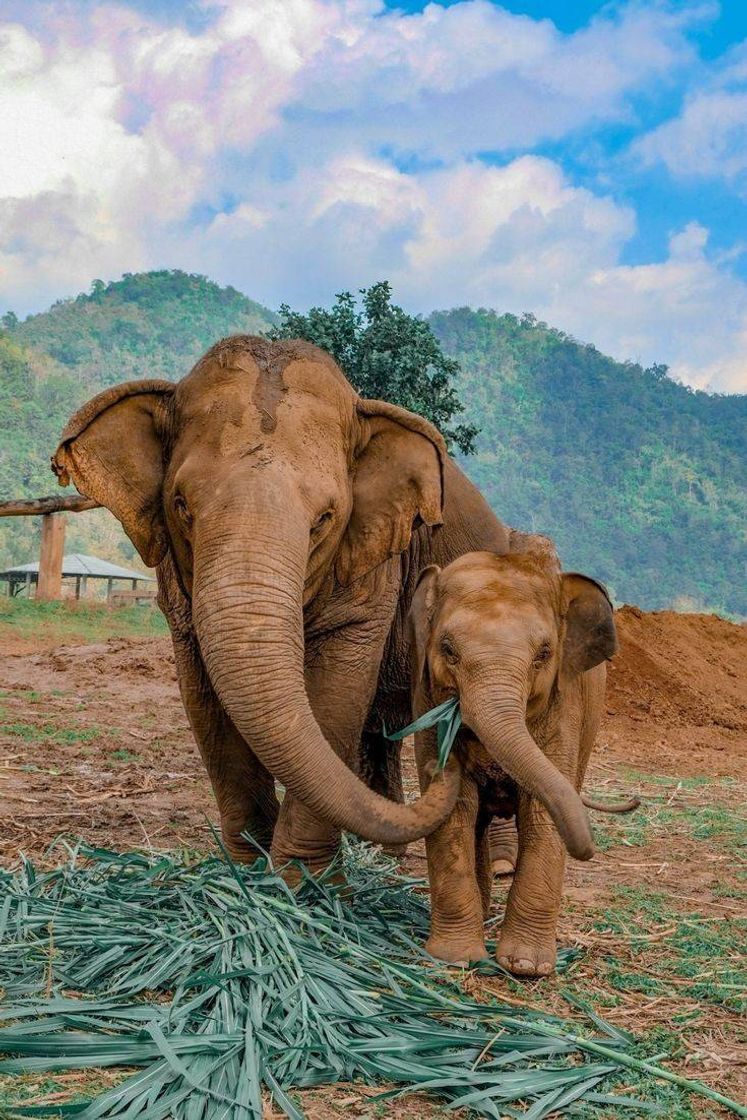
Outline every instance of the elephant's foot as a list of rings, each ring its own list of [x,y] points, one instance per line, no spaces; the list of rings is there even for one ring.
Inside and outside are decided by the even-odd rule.
[[[512,818],[508,820],[496,819],[491,822],[488,835],[490,850],[490,858],[493,875],[500,876],[510,875],[514,873],[518,856],[518,836],[515,819]]]
[[[270,853],[273,866],[279,871],[290,885],[297,886],[303,878],[300,866],[290,866],[296,861],[304,866],[310,875],[317,875],[325,871],[337,856],[340,843],[340,833],[326,822],[317,818],[300,802],[286,791],[278,821],[275,827]]]
[[[263,854],[260,848],[246,840],[236,828],[228,827],[224,824],[221,828],[221,837],[224,848],[234,862],[249,865],[262,858]],[[271,841],[267,839],[268,846]]]
[[[291,889],[296,890],[307,877],[298,861],[293,861],[278,868],[278,873]],[[330,874],[326,874],[325,882],[333,886],[345,886],[347,881],[342,868]],[[312,866],[305,864],[307,874],[318,876],[325,874],[328,870],[330,860],[324,866]]]
[[[498,963],[508,971],[517,976],[534,977],[543,977],[552,974],[555,968],[556,956],[556,943],[554,931],[529,937],[525,934],[514,934],[509,930],[501,930],[496,951]]]
[[[286,841],[276,832],[270,854],[273,865],[288,885],[295,889],[302,881],[304,877],[301,864],[309,875],[316,876],[325,873],[337,857],[339,849],[337,843],[323,846],[306,843],[297,847],[292,843]],[[344,883],[344,876],[341,870],[330,877],[329,881],[333,883]]]
[[[431,936],[426,943],[426,951],[435,958],[457,967],[467,967],[472,963],[489,958],[483,939],[477,938],[449,938],[441,936]]]

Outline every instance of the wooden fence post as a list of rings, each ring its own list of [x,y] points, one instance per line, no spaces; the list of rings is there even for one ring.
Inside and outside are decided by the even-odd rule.
[[[64,554],[65,522],[64,515],[57,513],[47,513],[42,516],[42,530],[39,569],[36,598],[45,601],[61,599],[63,552]]]

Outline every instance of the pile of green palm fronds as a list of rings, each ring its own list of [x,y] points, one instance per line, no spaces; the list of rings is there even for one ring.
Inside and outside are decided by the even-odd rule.
[[[75,1115],[86,1120],[117,1117],[121,1120],[262,1120],[263,1094],[290,1118],[303,1117],[291,1089],[357,1080],[387,1086],[390,1093],[422,1089],[483,1116],[537,1120],[582,1098],[603,1107],[631,1105],[641,1114],[642,1102],[599,1092],[600,1082],[624,1066],[645,1067],[630,1054],[631,1037],[593,1017],[587,1034],[555,1018],[501,1003],[480,1004],[464,996],[456,981],[417,950],[427,928],[427,911],[412,882],[398,877],[367,846],[349,844],[343,856],[347,887],[334,886],[332,877],[307,881],[295,893],[262,861],[247,869],[216,857],[190,863],[159,855],[123,854],[80,846],[59,869],[38,872],[27,860],[16,874],[0,877],[0,981],[5,993],[0,1009],[0,1073],[41,1073],[83,1068],[136,1067],[123,1081],[88,1104],[17,1106],[13,1116]]]

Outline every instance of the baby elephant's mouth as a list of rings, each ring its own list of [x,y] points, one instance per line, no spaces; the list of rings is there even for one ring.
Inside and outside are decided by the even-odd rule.
[[[481,811],[499,817],[511,817],[515,815],[517,806],[518,788],[516,783],[496,760],[490,756],[481,743],[468,728],[461,728],[455,746],[464,773],[469,776],[478,788]]]

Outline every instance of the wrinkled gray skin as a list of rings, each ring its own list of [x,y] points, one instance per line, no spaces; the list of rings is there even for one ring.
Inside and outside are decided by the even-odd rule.
[[[378,733],[383,716],[392,727],[409,721],[409,651],[405,619],[420,572],[431,563],[443,564],[472,549],[508,552],[511,536],[447,454],[439,434],[428,422],[393,405],[359,398],[330,357],[310,344],[237,336],[215,345],[179,384],[147,380],[118,386],[94,398],[71,418],[52,463],[57,475],[114,512],[147,564],[157,566],[159,601],[171,626],[182,698],[215,791],[225,843],[235,859],[251,860],[256,854],[240,834],[249,831],[281,863],[295,856],[317,870],[333,858],[342,828],[387,845],[401,844],[430,832],[447,817],[458,795],[459,775],[456,763],[415,805],[402,805],[397,753]],[[274,778],[287,787],[282,807],[276,803]],[[353,773],[362,743],[362,780]]]

